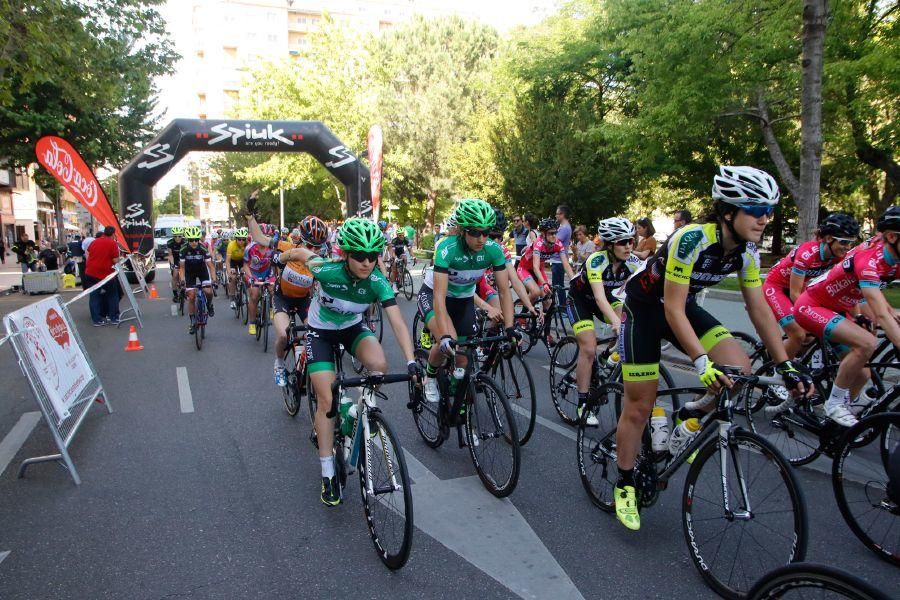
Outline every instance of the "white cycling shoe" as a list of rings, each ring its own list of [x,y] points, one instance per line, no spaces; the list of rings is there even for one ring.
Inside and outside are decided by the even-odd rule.
[[[424,383],[424,393],[426,401],[430,403],[438,403],[440,399],[440,394],[438,388],[436,378],[426,376]]]
[[[851,427],[859,422],[858,420],[846,404],[838,404],[830,405],[826,403],[824,408],[826,416],[839,425],[846,427]]]

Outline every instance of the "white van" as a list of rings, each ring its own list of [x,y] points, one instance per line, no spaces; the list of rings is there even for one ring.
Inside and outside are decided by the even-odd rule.
[[[154,229],[154,239],[155,257],[157,260],[166,259],[168,251],[167,244],[172,237],[172,228],[176,227],[197,226],[201,226],[201,220],[176,214],[162,214],[157,217]]]

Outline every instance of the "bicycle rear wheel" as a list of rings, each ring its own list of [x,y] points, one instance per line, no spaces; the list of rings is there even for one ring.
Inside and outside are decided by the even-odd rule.
[[[574,337],[568,336],[558,342],[553,350],[550,362],[550,385],[551,399],[558,414],[563,422],[571,425],[576,423],[577,419],[578,393],[575,373],[578,354],[578,345]]]
[[[490,377],[482,373],[477,373],[470,385],[471,403],[466,408],[466,438],[472,460],[480,479],[488,491],[497,497],[506,497],[514,491],[518,481],[520,466],[520,453],[515,418],[504,393]]]
[[[286,385],[282,389],[283,399],[286,411],[291,417],[295,417],[299,411],[301,399],[301,384],[305,375],[305,369],[299,368],[299,354],[302,350],[293,345],[288,348],[285,364]]]
[[[425,443],[432,448],[437,448],[443,443],[444,439],[441,433],[439,410],[440,410],[440,403],[431,403],[426,401],[421,384],[409,381],[409,389],[410,407],[416,427]],[[415,356],[423,373],[427,356],[427,351],[420,349],[416,349]]]
[[[517,352],[506,358],[498,356],[492,369],[490,375],[505,393],[506,397],[515,416],[520,446],[525,445],[533,433],[536,420],[536,395],[534,382],[529,369],[520,354]]]
[[[248,306],[249,302],[248,294],[246,288],[242,286],[240,289],[239,298],[240,307],[243,324],[246,325],[248,324],[249,314]]]
[[[764,600],[820,598],[844,598],[852,600],[888,600],[888,596],[858,577],[847,572],[833,567],[808,563],[797,563],[778,568],[768,573],[757,582],[747,595],[747,600]]]
[[[380,559],[391,570],[401,569],[406,563],[411,550],[413,530],[413,507],[410,481],[402,448],[388,423],[380,411],[374,409],[368,411],[370,435],[365,441],[359,465],[360,490],[370,535]]]
[[[204,335],[202,330],[206,327],[203,325],[197,325],[194,332],[195,342],[196,347],[198,350],[202,350]]]
[[[835,496],[840,512],[851,530],[864,545],[882,559],[895,565],[900,565],[900,504],[890,499],[888,493],[887,457],[893,452],[898,451],[898,429],[900,425],[900,413],[883,413],[865,418],[847,432],[840,443],[832,468],[832,480]],[[878,448],[861,446],[859,439],[878,440]]]
[[[804,498],[790,465],[766,439],[737,427],[729,432],[727,446],[720,448],[718,436],[710,438],[699,450],[691,465],[684,486],[682,509],[684,533],[692,560],[707,584],[720,595],[733,599],[742,598],[758,579],[774,568],[805,559],[808,530]],[[728,511],[723,502],[727,486]],[[746,498],[741,490],[746,488]]]
[[[266,353],[268,348],[268,343],[270,323],[269,314],[271,307],[270,296],[266,295],[263,297],[262,308],[262,330],[263,352]]]
[[[515,326],[523,336],[520,342],[520,348],[523,354],[527,354],[538,341],[538,336],[535,331],[536,328],[535,317],[529,315],[527,316],[519,316],[515,317]],[[514,315],[520,315],[527,314],[523,304],[519,298],[514,301]]]
[[[381,304],[377,302],[371,305],[363,315],[364,325],[368,327],[375,335],[380,343],[383,337],[383,317]]]

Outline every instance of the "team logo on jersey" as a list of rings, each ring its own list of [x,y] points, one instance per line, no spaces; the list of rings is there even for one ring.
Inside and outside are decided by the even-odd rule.
[[[605,258],[603,254],[598,254],[593,257],[590,264],[590,269],[596,269],[600,267],[604,262]]]
[[[687,259],[703,238],[703,232],[699,230],[691,230],[683,233],[678,243],[676,254],[679,259]]]

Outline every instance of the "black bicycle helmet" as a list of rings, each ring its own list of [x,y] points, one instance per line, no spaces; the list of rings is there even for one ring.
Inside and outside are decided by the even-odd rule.
[[[498,208],[494,208],[495,218],[495,225],[490,229],[490,233],[495,236],[500,236],[508,229],[508,222],[504,212]]]
[[[552,218],[545,218],[540,221],[538,228],[539,232],[543,232],[551,230],[557,230],[559,227],[559,222]]]
[[[326,241],[328,233],[328,228],[324,221],[315,216],[308,216],[300,223],[299,230],[300,237],[304,242],[314,246],[320,246]]]
[[[900,232],[900,206],[895,205],[888,208],[879,218],[877,222],[877,231],[881,232],[888,231]]]
[[[821,223],[819,227],[819,233],[822,235],[831,235],[844,238],[854,238],[858,237],[860,228],[859,224],[855,218],[848,214],[841,212],[835,212],[826,217]]]

